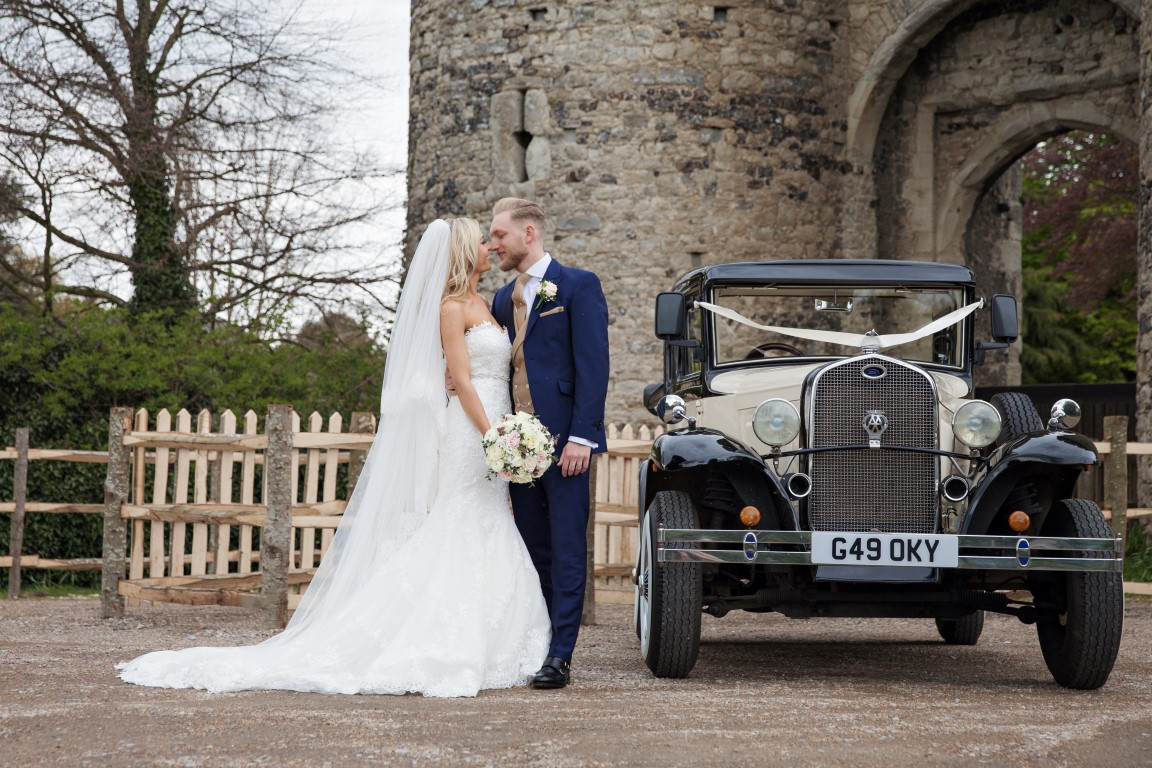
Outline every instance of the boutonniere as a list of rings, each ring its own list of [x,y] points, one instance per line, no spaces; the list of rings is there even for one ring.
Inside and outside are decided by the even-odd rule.
[[[555,300],[557,292],[557,287],[555,283],[543,279],[537,289],[537,301],[534,306],[534,310],[539,310],[544,304]]]

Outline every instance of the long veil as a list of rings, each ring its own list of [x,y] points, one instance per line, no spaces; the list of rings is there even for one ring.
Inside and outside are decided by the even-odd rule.
[[[437,493],[437,448],[445,428],[444,366],[440,336],[440,306],[449,266],[450,226],[439,218],[429,225],[415,250],[401,294],[386,360],[378,429],[362,471],[333,540],[301,602],[284,632],[267,642],[275,643],[292,637],[330,616],[337,615],[378,567],[380,561],[396,550],[420,525]]]

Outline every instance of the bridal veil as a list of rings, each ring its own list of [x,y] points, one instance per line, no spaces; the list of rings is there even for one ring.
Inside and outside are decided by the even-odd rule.
[[[440,335],[440,307],[450,261],[450,226],[439,218],[428,226],[413,255],[399,302],[386,359],[378,429],[355,488],[333,540],[301,602],[284,632],[267,642],[272,643],[288,640],[308,627],[336,615],[377,569],[381,560],[389,557],[420,525],[437,493],[437,448],[445,426],[444,366]]]

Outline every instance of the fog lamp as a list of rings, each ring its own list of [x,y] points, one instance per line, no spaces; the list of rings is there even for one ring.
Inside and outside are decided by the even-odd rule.
[[[740,519],[743,524],[750,527],[759,523],[761,519],[761,513],[755,506],[746,506],[740,510]]]
[[[990,403],[980,400],[974,400],[966,403],[957,410],[953,419],[953,433],[958,440],[971,448],[980,449],[992,444],[1000,434],[1002,424],[1000,414]]]
[[[1030,526],[1030,517],[1027,513],[1018,510],[1011,513],[1008,519],[1009,526],[1015,531],[1019,533],[1025,532]]]

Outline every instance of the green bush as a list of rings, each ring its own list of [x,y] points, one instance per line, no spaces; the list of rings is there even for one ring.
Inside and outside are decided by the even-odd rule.
[[[1152,581],[1152,546],[1149,545],[1143,525],[1138,523],[1129,525],[1125,539],[1124,581],[1135,582],[1147,582]]]
[[[131,316],[123,310],[86,309],[51,318],[28,315],[0,305],[0,442],[12,446],[17,427],[28,427],[33,448],[107,449],[108,410],[117,405],[175,412],[184,407],[194,415],[206,407],[216,416],[230,408],[240,418],[250,408],[263,418],[269,404],[291,404],[305,421],[313,410],[326,417],[336,410],[348,418],[353,410],[377,412],[384,357],[380,343],[366,334],[350,345],[314,332],[306,345],[287,340],[271,342],[243,329],[227,326],[208,329],[198,317]],[[100,557],[102,523],[99,515],[32,515],[27,517],[23,552],[56,558]],[[29,463],[28,500],[46,502],[100,503],[103,499],[104,465],[38,461]],[[48,573],[49,582],[83,586],[97,583],[97,572]],[[0,461],[0,499],[13,499],[14,461]],[[10,527],[7,514],[0,514],[0,552],[8,553]],[[24,570],[24,582],[44,581],[46,572]],[[6,588],[7,568],[0,571],[0,588]]]

